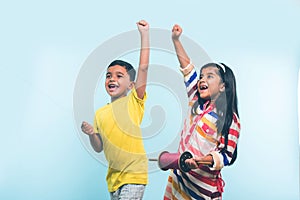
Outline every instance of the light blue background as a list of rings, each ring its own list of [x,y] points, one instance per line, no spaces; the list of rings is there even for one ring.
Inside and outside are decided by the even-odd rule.
[[[60,199],[64,200],[87,199],[109,199],[105,179],[106,167],[95,159],[91,155],[82,144],[74,121],[72,104],[75,81],[83,62],[95,48],[108,39],[125,31],[136,29],[135,22],[141,19],[146,19],[152,27],[170,29],[175,22],[184,27],[184,34],[201,45],[213,59],[226,63],[232,67],[237,77],[240,115],[242,126],[238,159],[235,165],[223,170],[223,177],[226,182],[224,199],[236,200],[271,199],[298,199],[299,187],[299,152],[297,102],[297,88],[300,46],[300,2],[295,0],[237,1],[155,1],[85,1],[80,3],[72,1],[8,1],[0,3],[0,22],[1,28],[0,47],[1,63],[0,68],[1,92],[0,199],[44,199]],[[150,174],[149,181],[145,194],[145,200],[161,199],[167,180],[168,172],[157,171]],[[150,97],[158,101],[160,97],[152,92]],[[167,113],[173,111],[167,107]],[[167,126],[162,133],[168,131]],[[145,117],[148,121],[149,113]]]

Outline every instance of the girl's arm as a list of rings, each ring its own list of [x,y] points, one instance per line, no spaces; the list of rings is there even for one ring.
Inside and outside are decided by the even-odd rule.
[[[213,170],[220,170],[225,166],[231,165],[230,164],[230,163],[233,157],[233,154],[236,149],[238,141],[240,129],[240,123],[238,118],[236,114],[234,114],[232,123],[230,129],[229,128],[228,141],[227,147],[225,150],[225,139],[222,135],[221,140],[219,147],[219,150],[211,152],[207,155],[203,157],[199,158],[195,157],[195,158],[188,159],[185,161],[191,169],[195,169],[199,167],[198,163],[201,162],[207,162],[212,163],[208,166]]]
[[[140,57],[139,66],[137,74],[137,78],[135,86],[137,94],[137,96],[141,99],[143,99],[145,93],[147,80],[148,67],[149,63],[149,56],[150,52],[149,45],[149,25],[146,21],[142,20],[137,23],[138,29],[140,33],[141,39],[141,44]]]
[[[182,29],[179,25],[175,24],[172,29],[172,39],[175,49],[181,68],[183,68],[187,67],[190,63],[190,59],[187,54],[179,38],[180,37],[182,33]]]
[[[240,124],[238,116],[234,113],[232,123],[229,129],[228,137],[228,141],[226,149],[225,148],[225,137],[223,136],[222,135],[218,151],[214,151],[209,154],[213,157],[214,163],[214,164],[212,168],[214,170],[219,170],[225,166],[231,165],[231,161],[233,157],[233,155],[237,147],[239,135],[240,133]]]
[[[197,91],[197,74],[194,67],[191,63],[190,59],[187,54],[180,40],[179,39],[182,33],[182,29],[179,25],[175,24],[172,29],[172,40],[174,45],[178,60],[180,64],[181,70],[184,76],[184,80],[187,91],[187,95],[188,95],[190,101],[194,101],[197,100],[192,98],[196,97],[195,94]]]

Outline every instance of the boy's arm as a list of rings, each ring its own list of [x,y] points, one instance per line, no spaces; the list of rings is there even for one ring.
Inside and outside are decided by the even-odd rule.
[[[103,149],[102,141],[100,135],[101,134],[95,133],[91,135],[89,135],[89,137],[91,145],[96,152],[100,153]]]
[[[181,42],[180,42],[179,38],[182,33],[182,29],[179,25],[175,24],[172,29],[172,40],[174,45],[178,60],[179,60],[181,68],[183,68],[187,67],[190,63],[190,59],[185,51],[184,47],[183,47]]]
[[[89,136],[90,141],[91,145],[95,151],[99,153],[100,152],[103,150],[103,146],[102,141],[100,135],[100,134],[94,132],[94,130],[93,126],[92,126],[86,122],[83,122],[81,126],[82,131]]]
[[[141,99],[143,99],[145,93],[147,80],[147,76],[148,70],[150,49],[149,44],[149,25],[146,21],[142,20],[137,23],[138,29],[140,33],[141,39],[141,43],[140,58],[139,65],[135,87],[136,88],[137,96]]]

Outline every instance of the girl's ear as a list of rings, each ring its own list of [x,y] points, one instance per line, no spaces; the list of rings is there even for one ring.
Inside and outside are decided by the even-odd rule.
[[[220,90],[218,91],[223,92],[225,91],[225,83],[221,83]]]

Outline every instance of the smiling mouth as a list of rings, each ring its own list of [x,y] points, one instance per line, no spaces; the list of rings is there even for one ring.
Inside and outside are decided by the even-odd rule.
[[[108,87],[108,88],[112,89],[110,88],[116,88],[118,86],[114,84],[109,84]]]
[[[110,90],[113,90],[118,88],[118,86],[114,84],[109,84],[108,87]]]
[[[208,86],[204,85],[200,85],[199,89],[201,90],[205,90],[208,89]]]

